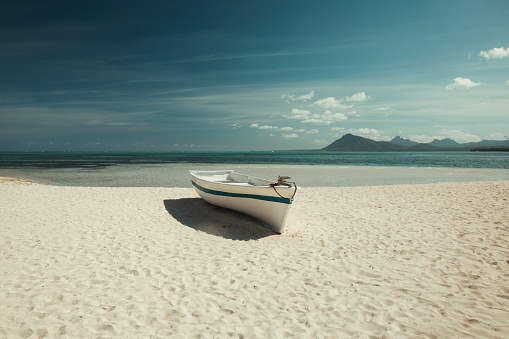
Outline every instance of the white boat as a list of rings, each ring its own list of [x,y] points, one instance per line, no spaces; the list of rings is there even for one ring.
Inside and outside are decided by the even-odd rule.
[[[231,209],[250,215],[260,220],[269,228],[278,233],[283,233],[288,212],[293,201],[293,198],[298,188],[295,183],[285,182],[289,177],[279,177],[278,181],[274,182],[235,172],[231,170],[223,170],[221,171],[190,171],[192,183],[196,191],[203,199],[212,204]]]

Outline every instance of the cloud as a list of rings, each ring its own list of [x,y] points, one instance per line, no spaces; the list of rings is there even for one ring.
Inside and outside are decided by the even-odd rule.
[[[347,101],[367,101],[369,97],[370,98],[372,97],[367,96],[365,92],[357,92],[351,96],[346,98]]]
[[[437,137],[425,135],[410,135],[409,134],[408,139],[419,143],[428,143],[434,140],[435,139],[442,139],[445,137]]]
[[[277,130],[280,128],[276,126],[263,125],[259,125],[258,123],[254,123],[250,125],[251,128],[255,128],[263,130]]]
[[[322,115],[318,114],[313,115],[307,119],[306,119],[300,122],[303,123],[307,123],[319,125],[329,125],[338,121],[348,120],[348,117],[341,113],[332,113],[331,111],[327,110]]]
[[[307,110],[302,110],[293,108],[291,112],[291,115],[288,116],[284,115],[286,117],[292,119],[300,119],[300,120],[309,118],[311,114],[311,112]]]
[[[310,130],[309,130],[305,133],[308,134],[315,134],[320,132],[316,129],[312,129]]]
[[[485,139],[490,140],[508,140],[509,138],[509,136],[505,135],[502,133],[493,133],[495,134],[491,134]]]
[[[261,130],[270,130],[286,132],[294,131],[294,128],[292,127],[282,127],[266,125],[261,125],[257,123],[254,123],[250,125],[251,128],[255,128]],[[288,138],[293,138],[292,134],[293,135],[297,135],[294,133],[290,134],[283,134],[283,137]],[[270,134],[270,136],[274,136],[274,134]]]
[[[299,137],[298,136],[298,135],[294,133],[290,134],[283,134],[283,137],[286,139],[290,139]]]
[[[300,122],[302,123],[306,123],[318,125],[328,125],[334,123],[331,121],[329,121],[318,118],[309,118],[311,119],[307,119]]]
[[[479,83],[481,82],[476,83],[467,78],[458,77],[453,80],[453,83],[447,85],[446,88],[448,90],[453,90],[457,88],[462,89],[468,89],[479,86],[484,85],[484,83]]]
[[[296,98],[295,97],[295,101],[304,101],[304,102],[313,98],[315,94],[314,90],[313,92],[312,90],[311,92],[305,95],[302,95]]]
[[[393,114],[388,111],[390,111],[394,110],[390,107],[378,107],[374,109],[376,110],[374,111],[378,111],[385,112],[384,117],[387,117]]]
[[[310,93],[303,95],[297,96],[293,94],[285,94],[281,95],[281,99],[286,99],[284,100],[288,103],[295,101],[299,101],[306,102],[306,101],[311,99],[314,97],[315,93],[316,92],[312,91]]]
[[[482,141],[481,140],[481,138],[475,135],[470,134],[457,130],[449,130],[445,129],[438,132],[443,135],[447,138],[453,139],[459,143],[476,142]]]
[[[350,116],[360,117],[360,113],[359,115],[356,111],[352,111],[344,113]]]
[[[328,97],[314,102],[313,104],[326,109],[333,108],[350,108],[353,106],[346,105],[342,105],[343,99],[335,99],[335,97]]]
[[[470,134],[457,130],[452,130],[445,129],[437,131],[437,135],[430,136],[428,135],[409,135],[408,138],[413,141],[421,143],[428,143],[436,139],[441,140],[446,139],[444,138],[449,138],[458,142],[458,143],[477,142],[482,140],[478,136]]]
[[[321,117],[328,120],[337,121],[347,120],[349,118],[344,115],[345,114],[339,113],[333,113],[327,110],[326,110],[323,116]]]
[[[233,123],[229,125],[233,127],[233,129],[236,129],[241,127],[243,126],[238,123]]]
[[[504,58],[509,57],[509,46],[506,50],[502,47],[498,48],[494,48],[488,51],[480,51],[479,55],[487,60],[492,59],[500,59]]]
[[[389,141],[391,138],[388,137],[383,135],[384,132],[378,130],[366,128],[361,128],[359,129],[349,129],[347,132],[355,135],[375,140],[384,141]]]
[[[263,129],[271,130],[275,130],[280,129],[276,126],[264,125],[263,126],[259,126],[258,129],[260,129],[265,130]]]

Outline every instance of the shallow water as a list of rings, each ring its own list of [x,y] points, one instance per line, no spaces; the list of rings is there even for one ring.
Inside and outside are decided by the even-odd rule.
[[[110,166],[90,169],[84,168],[44,168],[0,169],[0,175],[29,179],[54,185],[77,186],[108,186],[115,187],[119,186],[142,187],[192,187],[188,172],[193,169],[198,170],[210,170],[231,169],[254,176],[276,181],[279,175],[287,175],[300,186],[307,187],[337,187],[360,186],[373,186],[403,184],[421,184],[441,182],[490,181],[509,180],[509,170],[503,169],[418,167],[360,166],[287,165],[231,164],[175,163],[173,164],[159,164],[153,165],[137,164]]]

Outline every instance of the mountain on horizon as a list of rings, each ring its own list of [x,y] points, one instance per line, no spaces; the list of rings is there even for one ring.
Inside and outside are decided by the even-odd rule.
[[[410,139],[405,139],[399,136],[395,136],[390,142],[396,144],[402,145],[403,146],[407,146],[407,147],[416,145],[419,143],[409,140]]]
[[[436,139],[429,143],[418,143],[398,136],[394,138],[389,142],[383,141],[378,141],[350,134],[347,134],[322,149],[324,151],[353,152],[387,152],[410,151],[468,151],[472,149],[481,150],[485,148],[509,148],[509,140],[485,140],[478,142],[474,142],[461,144],[449,138],[440,140]]]
[[[455,141],[449,138],[444,138],[446,139],[438,140],[440,139],[435,139],[431,142],[428,144],[438,147],[452,148],[459,147],[463,147],[462,145]]]
[[[405,149],[405,146],[394,144],[389,142],[377,141],[350,134],[346,134],[341,138],[335,141],[321,150],[328,151],[345,151],[349,152],[376,151],[401,151]]]

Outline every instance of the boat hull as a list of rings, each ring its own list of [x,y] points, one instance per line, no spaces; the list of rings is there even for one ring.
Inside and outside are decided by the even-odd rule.
[[[223,183],[206,180],[206,176],[200,177],[200,173],[223,173],[226,171],[208,172],[195,172],[191,171],[192,184],[196,191],[205,201],[218,206],[235,210],[252,216],[263,222],[265,226],[273,230],[278,233],[283,233],[288,213],[291,206],[296,187],[279,186],[273,187],[266,185],[253,186],[246,183]],[[257,179],[259,183],[261,179]]]

